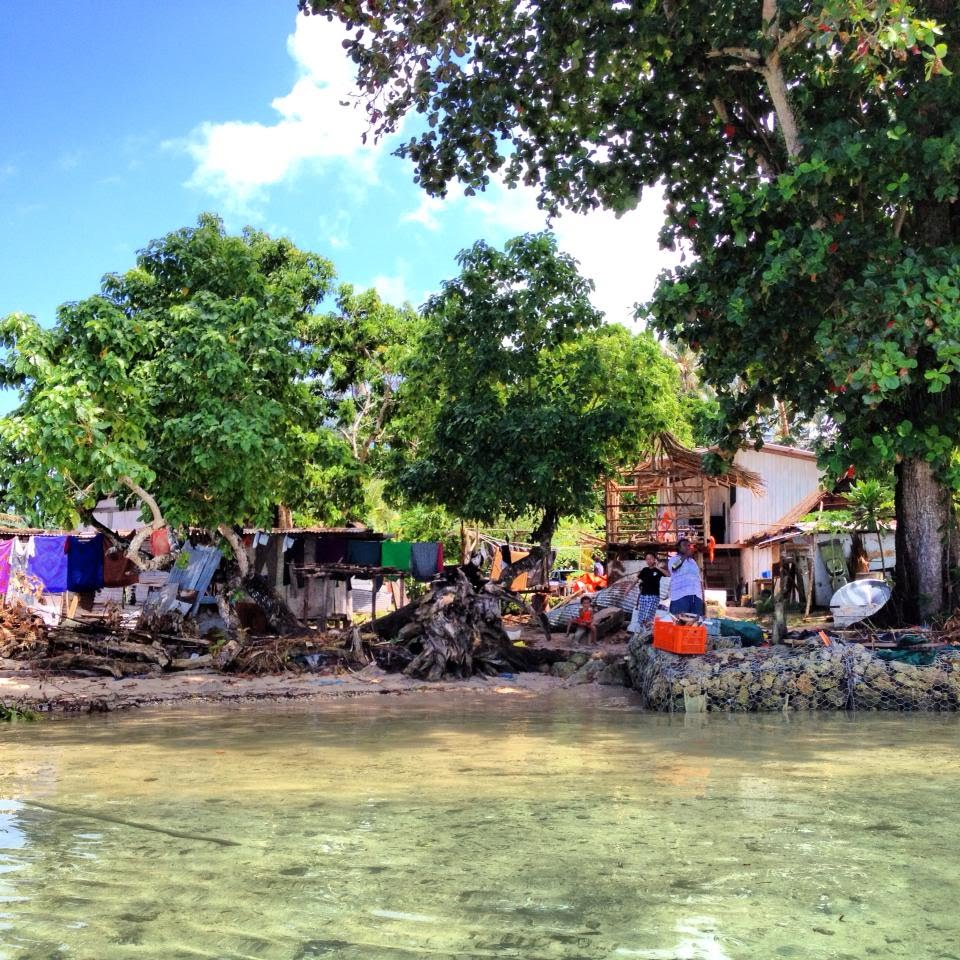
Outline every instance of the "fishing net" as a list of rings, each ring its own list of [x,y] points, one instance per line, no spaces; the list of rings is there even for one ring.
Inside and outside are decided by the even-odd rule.
[[[954,711],[960,709],[960,651],[953,647],[940,650],[871,650],[861,644],[834,640],[826,647],[817,637],[805,645],[717,649],[702,656],[680,656],[655,649],[639,637],[630,642],[628,663],[631,678],[646,707],[659,711],[684,712],[695,697],[698,711],[750,712],[828,710]]]

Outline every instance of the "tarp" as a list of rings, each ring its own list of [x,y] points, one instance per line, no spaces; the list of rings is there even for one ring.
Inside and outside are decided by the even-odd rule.
[[[593,606],[598,609],[614,607],[631,615],[637,604],[640,588],[636,575],[628,575],[618,580],[610,587],[600,590],[592,596]],[[551,627],[565,626],[576,617],[579,606],[579,595],[575,594],[569,603],[554,608],[546,614]]]

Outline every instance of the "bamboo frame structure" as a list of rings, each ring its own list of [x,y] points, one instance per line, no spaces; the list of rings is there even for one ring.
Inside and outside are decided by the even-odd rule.
[[[605,504],[606,538],[609,545],[641,546],[674,543],[683,536],[706,540],[710,535],[708,502],[710,489],[740,487],[761,494],[765,485],[758,474],[731,463],[723,474],[712,475],[707,472],[704,461],[707,452],[686,448],[671,433],[661,433],[655,437],[644,460],[605,483]]]

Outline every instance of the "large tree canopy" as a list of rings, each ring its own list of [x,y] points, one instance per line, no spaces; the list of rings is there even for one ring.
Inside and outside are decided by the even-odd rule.
[[[480,189],[496,171],[509,182],[536,185],[545,207],[630,209],[643,187],[663,187],[669,205],[662,240],[692,254],[685,265],[662,281],[650,312],[658,330],[701,351],[703,376],[718,390],[730,447],[759,438],[776,399],[803,417],[830,414],[836,425],[834,466],[848,461],[898,463],[898,591],[909,615],[925,615],[947,604],[951,522],[947,493],[960,421],[960,218],[955,212],[960,176],[960,87],[953,75],[960,11],[952,0],[754,0],[647,0],[637,3],[484,0],[303,0],[300,7],[340,18],[356,30],[349,44],[376,133],[390,132],[410,111],[423,114],[423,127],[399,151],[414,161],[417,178],[429,192],[442,193],[454,178]]]
[[[128,273],[104,277],[102,293],[59,308],[56,325],[46,329],[21,313],[3,319],[0,382],[19,391],[20,405],[0,420],[2,501],[38,522],[70,526],[89,514],[98,499],[116,493],[136,494],[153,506],[155,523],[220,529],[230,539],[229,527],[244,523],[270,525],[275,507],[282,502],[323,516],[338,493],[343,507],[360,494],[354,464],[347,443],[323,424],[323,396],[314,388],[324,356],[316,341],[328,322],[315,311],[331,285],[333,269],[329,261],[253,230],[229,237],[216,217],[204,215],[195,228],[179,230],[147,246]]]
[[[515,237],[501,252],[480,241],[457,257],[462,272],[426,303],[422,338],[406,364],[392,446],[399,485],[410,499],[441,504],[459,517],[487,523],[533,515],[541,518],[535,536],[547,549],[559,517],[586,514],[596,510],[596,480],[636,457],[653,433],[682,427],[677,373],[650,335],[633,335],[620,325],[605,326],[588,299],[592,284],[580,276],[576,262],[558,251],[551,233]]]

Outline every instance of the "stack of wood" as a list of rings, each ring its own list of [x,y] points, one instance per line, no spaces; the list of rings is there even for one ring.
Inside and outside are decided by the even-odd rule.
[[[321,634],[301,631],[297,636],[285,635],[247,636],[230,640],[213,654],[212,661],[216,669],[250,675],[262,675],[289,672],[317,671],[322,672],[331,671],[343,666],[358,665],[346,646],[347,636],[343,631],[333,631]]]
[[[46,655],[48,650],[47,629],[42,619],[20,604],[0,608],[0,658],[22,660]]]
[[[514,646],[503,629],[501,603],[508,593],[497,584],[487,583],[477,591],[461,571],[452,581],[434,584],[424,597],[375,622],[371,627],[379,637],[387,642],[372,645],[372,652],[379,665],[388,670],[402,669],[407,676],[434,681],[444,678],[466,678],[476,675],[492,676],[502,672],[523,669],[529,665],[522,649]]]
[[[16,660],[34,669],[63,674],[116,677],[153,676],[168,672],[203,670],[256,674],[326,670],[356,662],[349,648],[349,635],[342,632],[318,634],[301,630],[296,636],[255,636],[244,630],[229,638],[216,632],[200,638],[194,621],[173,611],[149,619],[136,629],[125,629],[110,620],[83,622],[72,620],[52,628],[23,606],[0,607],[0,659]]]

